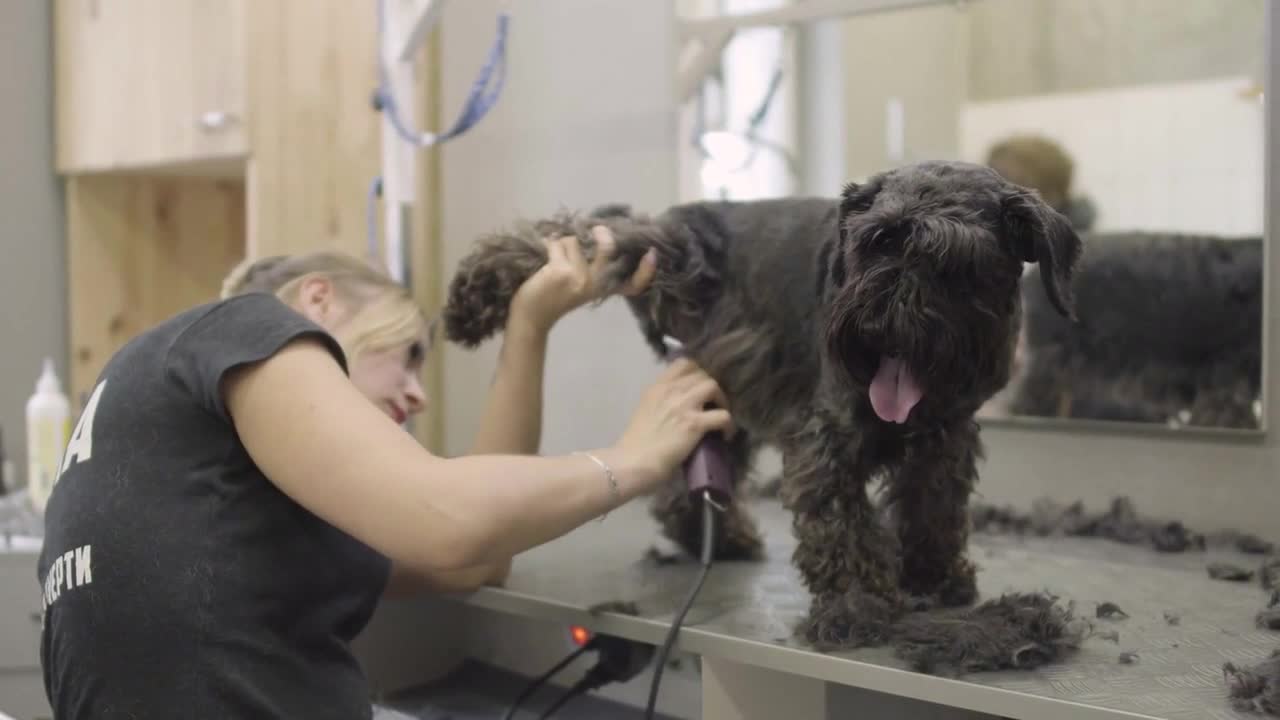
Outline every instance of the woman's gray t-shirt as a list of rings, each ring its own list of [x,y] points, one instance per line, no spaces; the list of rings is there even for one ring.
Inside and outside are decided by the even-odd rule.
[[[268,358],[296,338],[320,339],[346,371],[346,357],[333,337],[270,294],[250,294],[201,306],[173,317],[133,339],[107,363],[72,434],[46,514],[46,535],[37,570],[45,604],[41,654],[46,690],[59,720],[112,719],[365,718],[370,716],[369,689],[348,644],[367,624],[390,574],[390,560],[301,507],[265,478],[242,446],[219,392],[221,380],[233,368]]]

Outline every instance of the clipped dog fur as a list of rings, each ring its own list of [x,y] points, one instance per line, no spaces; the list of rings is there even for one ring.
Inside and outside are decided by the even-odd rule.
[[[992,409],[1002,414],[1247,429],[1260,427],[1263,283],[1261,238],[1118,232],[1086,235],[1089,251],[1075,278],[1078,323],[1067,322],[1038,293],[1024,292],[1024,342],[1019,370]]]
[[[967,610],[909,614],[894,625],[892,637],[897,655],[906,660],[914,670],[931,673],[944,672],[959,674],[987,671],[1033,669],[1056,661],[1079,648],[1091,626],[1075,616],[1069,606],[1063,606],[1052,595],[1032,594],[1007,595]]]
[[[1040,498],[1034,501],[1029,512],[1023,512],[1011,507],[982,503],[971,504],[970,513],[974,531],[979,533],[1020,535],[1040,537],[1086,537],[1106,539],[1124,544],[1145,545],[1159,552],[1174,553],[1204,550],[1211,547],[1234,550],[1248,554],[1269,555],[1275,551],[1275,545],[1253,534],[1235,530],[1225,530],[1209,533],[1195,531],[1178,520],[1151,518],[1140,514],[1131,498],[1120,496],[1113,499],[1106,510],[1092,512],[1086,509],[1083,502],[1064,503],[1050,498]],[[1280,582],[1280,565],[1275,565],[1272,571]],[[1271,565],[1264,565],[1264,574]]]
[[[1252,667],[1239,667],[1229,662],[1223,665],[1223,669],[1229,692],[1232,707],[1237,711],[1269,714],[1280,717],[1280,649],[1276,649],[1269,658]]]
[[[811,594],[811,607],[801,632],[813,645],[844,648],[886,642],[916,597],[941,606],[967,606],[976,600],[975,567],[966,554],[969,521],[967,507],[983,452],[975,412],[1008,382],[1020,323],[1024,262],[1039,265],[1041,292],[1064,318],[1073,314],[1072,278],[1083,247],[1070,223],[1029,190],[1013,185],[988,168],[967,163],[927,162],[900,168],[846,186],[839,198],[788,198],[741,202],[700,202],[676,206],[649,218],[618,204],[584,215],[564,213],[480,238],[451,281],[443,319],[447,339],[470,348],[503,329],[511,296],[546,260],[542,237],[573,234],[589,259],[595,253],[590,227],[606,224],[617,242],[605,285],[620,288],[649,248],[657,248],[658,273],[646,292],[627,300],[652,351],[665,357],[664,335],[671,335],[724,388],[739,428],[731,447],[737,478],[747,477],[755,448],[767,442],[783,451],[782,498],[791,513],[798,543],[792,559]],[[667,535],[695,557],[699,553],[699,507],[678,483],[654,497],[653,513]],[[714,538],[716,559],[757,559],[763,552],[757,528],[742,506],[733,505]],[[1004,638],[1003,657],[1043,640],[1040,626],[1022,623],[997,600],[974,611],[973,622],[990,624],[991,636]],[[946,645],[946,641],[914,635],[913,647]],[[878,508],[867,490],[872,481],[884,481]]]
[[[1268,605],[1257,613],[1255,621],[1258,628],[1270,630],[1280,630],[1280,589],[1273,591]]]
[[[1263,562],[1259,572],[1259,578],[1264,590],[1280,590],[1280,557],[1276,557]]]

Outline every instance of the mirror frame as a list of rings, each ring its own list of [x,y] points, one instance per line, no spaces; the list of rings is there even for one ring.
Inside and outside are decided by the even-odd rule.
[[[1206,426],[1171,427],[1154,423],[1030,416],[988,418],[974,417],[981,426],[1028,430],[1064,430],[1092,434],[1113,434],[1148,435],[1166,438],[1186,437],[1250,443],[1261,441],[1268,436],[1271,398],[1270,369],[1273,311],[1268,305],[1272,294],[1272,244],[1273,214],[1270,200],[1273,183],[1272,147],[1276,114],[1271,111],[1273,100],[1280,92],[1276,86],[1280,76],[1275,70],[1276,54],[1273,33],[1273,14],[1279,12],[1273,2],[1266,2],[1264,13],[1264,72],[1261,81],[1263,92],[1263,157],[1262,312],[1261,416],[1258,428],[1243,429]],[[968,0],[805,0],[794,5],[763,11],[691,18],[676,16],[678,53],[674,86],[676,107],[683,107],[717,63],[722,52],[738,30],[759,27],[792,26],[890,11],[944,5],[965,6]]]

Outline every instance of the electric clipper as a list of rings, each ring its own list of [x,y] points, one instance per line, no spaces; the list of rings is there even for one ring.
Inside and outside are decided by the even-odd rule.
[[[701,497],[714,505],[722,507],[731,501],[734,487],[733,469],[730,462],[727,443],[721,432],[715,431],[705,435],[682,465],[689,495]],[[664,336],[663,341],[667,348],[667,360],[671,361],[684,355],[682,343],[669,336]]]

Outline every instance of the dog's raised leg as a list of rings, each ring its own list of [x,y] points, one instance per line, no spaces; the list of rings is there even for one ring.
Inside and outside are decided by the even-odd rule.
[[[595,256],[594,226],[603,225],[611,229],[616,245],[615,253],[602,278],[601,294],[610,294],[621,288],[637,269],[644,254],[651,247],[658,247],[660,260],[666,260],[663,250],[669,250],[667,237],[660,227],[646,219],[619,216],[599,217],[565,214],[551,218],[520,223],[510,229],[497,232],[478,239],[469,254],[462,259],[451,281],[442,314],[445,338],[467,348],[475,347],[505,328],[510,302],[521,285],[547,262],[547,252],[542,239],[560,236],[578,237],[585,258],[589,261]]]
[[[981,451],[977,427],[971,421],[911,447],[904,462],[888,480],[886,498],[902,551],[900,587],[906,594],[948,606],[968,605],[977,598],[976,571],[966,552],[969,531],[968,502],[977,480],[976,463]]]
[[[661,525],[663,535],[674,542],[694,559],[700,557],[702,542],[702,500],[690,498],[684,478],[680,478],[665,486],[654,495],[650,510],[652,515]],[[763,546],[757,526],[742,504],[735,502],[728,505],[718,517],[713,538],[713,559],[717,561],[757,561],[764,558]],[[741,493],[752,453],[752,444],[745,431],[738,431],[729,443],[730,460],[735,470],[735,493]]]
[[[861,457],[859,439],[836,429],[842,425],[816,418],[809,422],[805,432],[784,449],[783,502],[793,514],[793,527],[798,543],[792,558],[812,596],[809,614],[798,629],[798,634],[819,650],[845,649],[886,642],[893,620],[902,614],[903,602],[898,586],[896,541],[881,525],[865,488],[872,475],[869,461]]]

